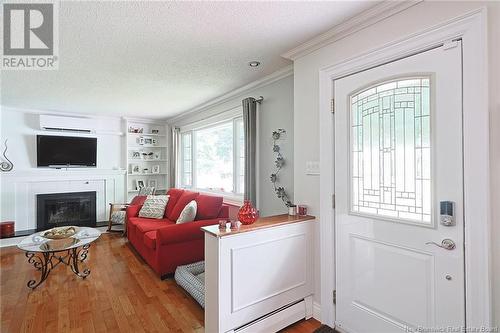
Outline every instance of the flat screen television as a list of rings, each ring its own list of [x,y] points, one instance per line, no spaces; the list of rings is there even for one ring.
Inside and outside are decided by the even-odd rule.
[[[97,138],[81,137],[57,136],[41,135],[37,135],[37,167],[53,167],[57,168],[62,167],[96,167],[97,151]]]

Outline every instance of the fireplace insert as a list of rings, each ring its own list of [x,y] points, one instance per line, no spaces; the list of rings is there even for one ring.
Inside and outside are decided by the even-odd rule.
[[[44,230],[55,227],[72,225],[79,226],[96,227],[96,191],[92,192],[73,192],[69,193],[37,194],[37,231]]]

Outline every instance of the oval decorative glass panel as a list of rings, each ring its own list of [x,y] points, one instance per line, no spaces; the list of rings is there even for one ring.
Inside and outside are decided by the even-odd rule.
[[[351,213],[378,216],[382,218],[427,224],[431,224],[431,199],[432,195],[431,178],[430,76],[405,78],[384,82],[354,94],[350,96],[351,162],[350,166],[351,180]]]

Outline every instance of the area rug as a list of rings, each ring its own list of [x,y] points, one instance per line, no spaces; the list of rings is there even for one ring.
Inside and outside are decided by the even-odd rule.
[[[313,332],[315,333],[335,333],[336,331],[330,327],[326,325],[322,325]]]

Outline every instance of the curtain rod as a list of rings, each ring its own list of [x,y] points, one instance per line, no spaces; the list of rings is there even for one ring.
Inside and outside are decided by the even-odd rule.
[[[260,103],[265,99],[263,98],[265,97],[261,96],[257,99],[255,99],[255,102]]]

